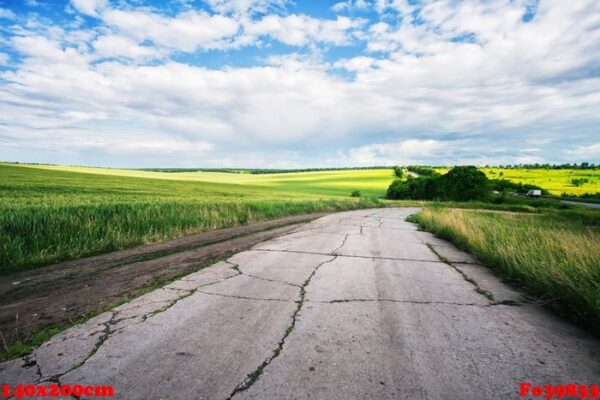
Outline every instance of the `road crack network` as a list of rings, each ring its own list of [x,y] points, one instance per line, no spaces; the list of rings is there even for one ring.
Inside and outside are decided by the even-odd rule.
[[[287,337],[291,334],[295,327],[298,316],[302,309],[305,301],[306,288],[310,283],[312,279],[319,269],[323,265],[334,261],[338,256],[334,254],[331,259],[322,262],[315,267],[309,276],[301,286],[299,299],[297,302],[297,306],[292,315],[292,322],[285,331],[277,346],[269,357],[262,362],[255,370],[248,374],[246,378],[235,387],[232,393],[228,396],[227,400],[231,399],[238,393],[246,390],[254,384],[260,377],[264,370],[282,351]]]

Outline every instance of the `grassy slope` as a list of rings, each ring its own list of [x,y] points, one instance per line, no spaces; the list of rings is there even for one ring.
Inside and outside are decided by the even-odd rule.
[[[382,195],[392,179],[391,171],[382,170],[321,172],[302,174],[260,175],[205,173],[176,174],[122,170],[19,166],[0,163],[0,274],[59,261],[208,230],[290,215],[327,210],[338,210],[373,205],[372,201],[360,201],[349,197],[350,190],[357,188],[367,195]]]
[[[31,168],[55,171],[81,172],[118,177],[150,178],[154,179],[184,181],[194,181],[206,183],[225,184],[281,191],[286,191],[288,195],[294,193],[303,195],[334,196],[346,197],[354,190],[360,190],[363,196],[383,197],[389,185],[394,178],[393,171],[389,169],[326,171],[277,174],[245,174],[210,172],[194,172],[168,173],[133,170],[79,167],[49,166],[25,166]]]
[[[600,212],[592,210],[577,210],[555,211],[543,214],[523,214],[495,213],[483,211],[434,208],[426,208],[414,218],[426,229],[477,255],[481,260],[495,267],[503,276],[524,286],[533,294],[541,297],[568,319],[585,324],[600,335],[600,232],[597,227],[600,222]]]

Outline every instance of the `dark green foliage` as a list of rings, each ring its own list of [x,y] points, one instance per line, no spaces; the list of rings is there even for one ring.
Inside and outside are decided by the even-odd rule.
[[[352,190],[351,197],[361,197],[361,192],[358,190],[354,190],[353,192]]]
[[[440,198],[440,194],[438,180],[440,178],[434,177],[421,177],[415,178],[409,177],[406,181],[396,180],[392,183],[388,189],[387,194],[387,199],[400,199],[423,200],[431,200]]]
[[[397,178],[400,179],[403,177],[404,173],[404,172],[403,168],[399,166],[395,166],[394,169],[394,173]]]
[[[388,189],[387,194],[387,199],[435,200],[433,199],[461,201],[484,200],[488,198],[490,190],[489,181],[483,172],[472,166],[461,166],[452,168],[446,175],[438,175],[420,176],[417,178],[410,178],[405,181],[395,180]]]
[[[446,174],[438,178],[441,189],[440,197],[444,199],[458,201],[484,200],[489,197],[490,189],[489,181],[485,174],[473,166],[458,166],[453,168]]]
[[[585,178],[580,178],[576,179],[571,179],[571,181],[572,185],[578,187],[589,182],[589,179]]]

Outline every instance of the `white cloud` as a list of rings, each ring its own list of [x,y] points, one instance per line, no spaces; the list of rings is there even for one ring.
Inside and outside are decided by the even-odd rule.
[[[246,34],[252,36],[269,36],[286,44],[300,46],[305,45],[312,41],[344,45],[351,42],[353,30],[360,28],[366,21],[342,17],[338,17],[334,20],[327,20],[312,18],[305,15],[298,15],[294,14],[286,16],[269,15],[258,21],[249,20],[245,23],[244,28]]]
[[[354,72],[366,71],[370,70],[372,66],[378,61],[375,58],[363,56],[359,56],[350,59],[346,59],[337,62],[333,65],[337,68],[342,68]]]
[[[452,143],[435,140],[408,139],[403,141],[390,143],[378,144],[371,144],[349,149],[347,156],[352,164],[369,165],[405,165],[414,163],[425,160],[430,160],[443,153],[447,153]]]
[[[288,2],[287,0],[206,0],[213,10],[220,13],[234,13],[238,14],[259,13],[265,13],[272,11],[282,10]]]
[[[226,14],[190,10],[170,17],[148,9],[114,8],[109,3],[82,1],[72,3],[80,11],[97,18],[98,28],[41,27],[36,19],[15,29],[9,45],[25,59],[17,68],[0,72],[0,158],[35,143],[42,153],[44,140],[72,155],[100,153],[113,161],[117,155],[134,152],[127,143],[149,142],[142,150],[153,157],[135,159],[155,165],[161,145],[182,157],[171,157],[172,162],[221,165],[228,160],[288,166],[310,162],[333,165],[406,163],[423,161],[487,163],[598,157],[598,144],[589,144],[600,116],[600,78],[593,73],[600,67],[600,34],[596,24],[600,6],[594,1],[540,3],[535,19],[523,23],[524,2],[514,1],[427,2],[418,14],[422,24],[411,24],[413,5],[403,1],[379,1],[373,4],[386,16],[370,23],[351,17],[324,19],[298,14],[251,15],[258,10],[272,10],[284,3],[276,1],[211,2],[214,9]],[[260,43],[261,58],[251,66],[211,68],[174,61],[167,56],[175,50],[224,49]],[[348,58],[328,59],[326,48],[356,43],[365,38],[369,50]],[[311,49],[303,54],[271,52],[270,40]],[[560,145],[568,134],[570,151]],[[200,161],[192,156],[195,151],[207,156]],[[472,33],[471,40],[451,40]],[[339,77],[340,68],[353,72]],[[139,65],[160,58],[150,65]],[[85,147],[92,140],[96,147]]]
[[[345,0],[347,1],[342,1],[335,4],[330,9],[335,12],[350,11],[355,9],[360,10],[364,10],[369,9],[370,5],[367,1],[363,0]]]
[[[200,47],[209,49],[222,47],[233,36],[238,32],[239,26],[235,19],[220,15],[213,15],[200,11],[188,11],[171,18],[144,11],[128,11],[112,9],[104,12],[101,17],[108,25],[127,35],[139,41],[149,40],[157,45],[185,51],[192,51]]]
[[[80,12],[90,16],[97,17],[99,12],[106,8],[108,1],[106,0],[71,0],[72,5]]]
[[[13,19],[16,17],[14,13],[9,9],[4,8],[0,8],[0,19]]]
[[[102,36],[93,42],[92,45],[96,51],[97,54],[103,57],[123,57],[133,59],[141,59],[156,58],[161,56],[161,54],[157,49],[147,46],[141,46],[133,40],[123,37],[115,35],[109,35],[107,36]]]
[[[600,141],[589,145],[577,147],[573,149],[567,150],[567,154],[580,158],[584,158],[588,157],[592,159],[600,159]]]
[[[8,54],[0,52],[0,65],[8,65],[9,61],[10,61],[10,57]]]

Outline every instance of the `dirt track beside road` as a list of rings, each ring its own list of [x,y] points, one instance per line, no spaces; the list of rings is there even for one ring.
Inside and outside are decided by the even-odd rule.
[[[196,271],[221,259],[251,247],[258,243],[288,232],[309,221],[325,215],[325,212],[288,217],[241,226],[205,232],[173,240],[61,263],[0,277],[0,330],[8,344],[15,341],[17,334],[22,339],[45,327],[63,324],[88,314],[103,311],[110,305],[121,300],[134,297],[143,289]]]

